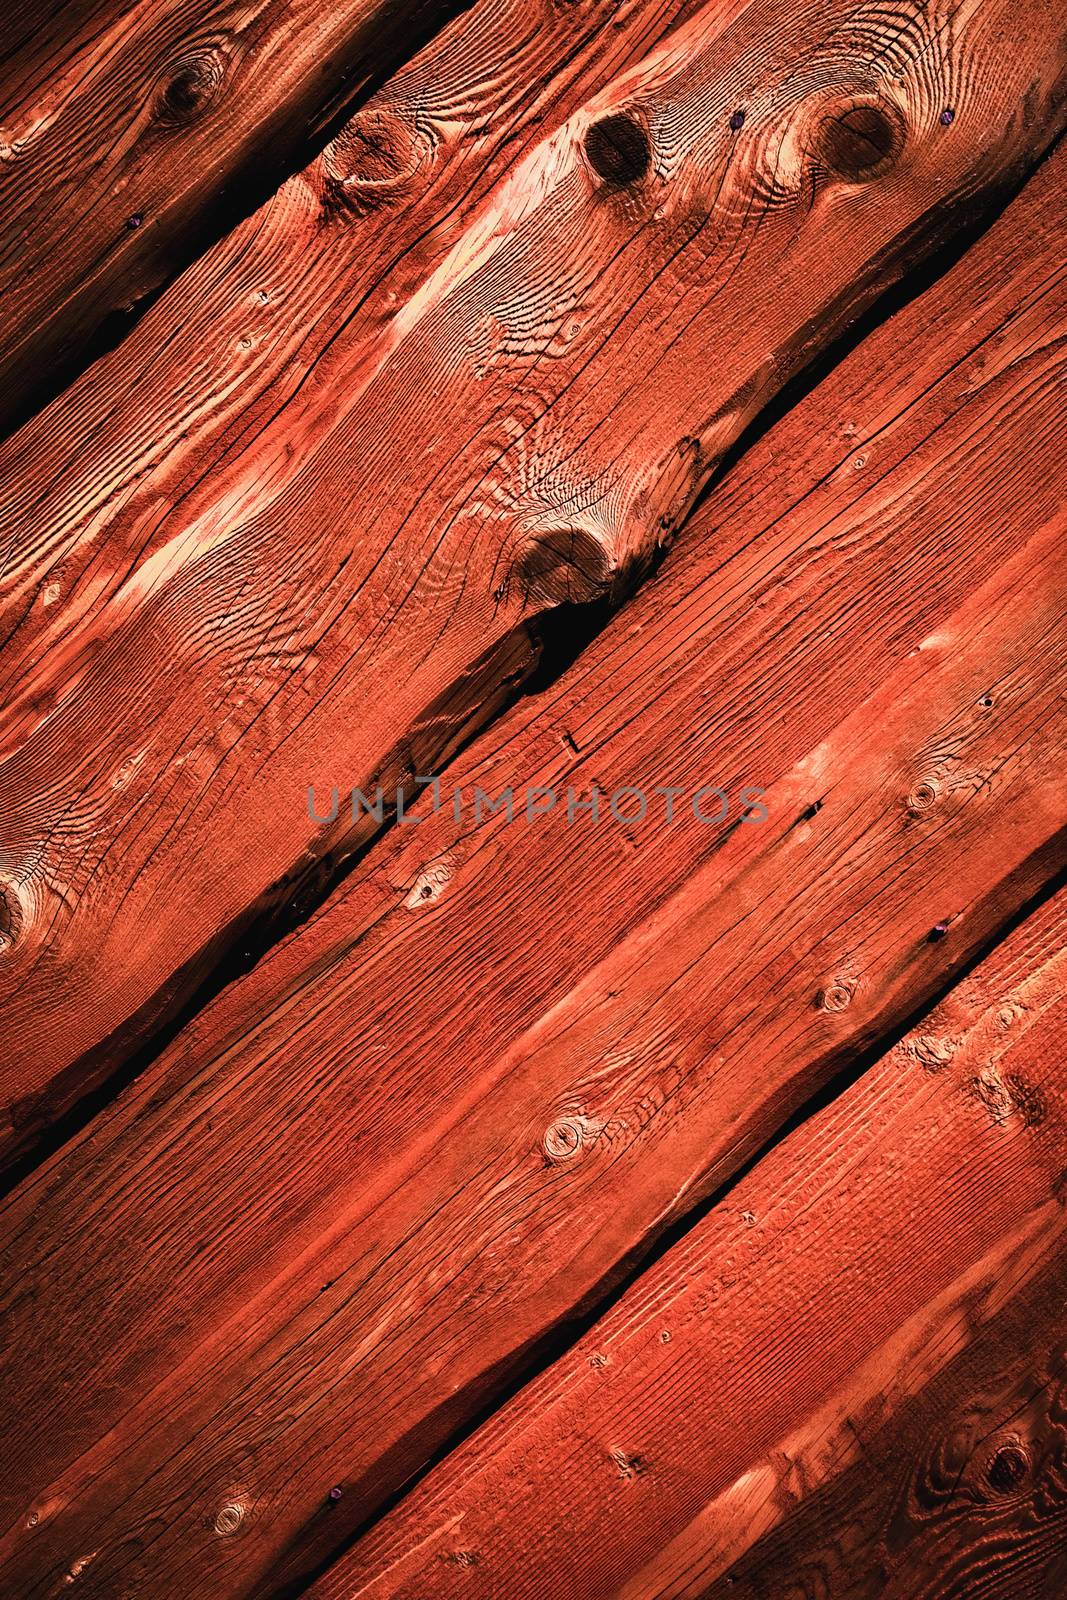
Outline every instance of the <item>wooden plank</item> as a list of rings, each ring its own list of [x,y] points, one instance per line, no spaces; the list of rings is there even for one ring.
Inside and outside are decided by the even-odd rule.
[[[691,9],[668,0],[622,0],[608,34],[581,8],[550,6],[547,18],[521,0],[485,0],[393,79],[318,161],[185,276],[118,353],[0,450],[0,568],[0,691],[3,697],[2,754],[16,750],[54,703],[48,683],[59,676],[68,689],[90,668],[108,602],[122,597],[132,569],[165,546],[170,535],[157,527],[167,506],[182,506],[214,475],[262,471],[263,426],[272,421],[283,450],[328,376],[338,342],[371,338],[447,257],[488,189],[532,145],[580,107],[607,72],[622,71],[645,54]],[[20,1079],[13,1128],[0,1135],[5,1154],[83,1089],[79,1074],[59,1079],[43,1104]],[[0,922],[5,948],[22,924],[22,905],[7,897]],[[368,156],[383,140],[395,159]],[[156,419],[147,438],[143,418]]]
[[[546,1580],[573,1600],[612,1595],[624,1600],[798,1600],[810,1596],[927,1600],[986,1596],[1009,1600],[1050,1600],[1067,1582],[1067,1361],[1062,1310],[1067,1299],[1067,896],[1061,895],[1024,926],[853,1087],[774,1150],[557,1363],[457,1451],[311,1591],[314,1600],[439,1596],[539,1598]]]
[[[77,371],[111,322],[186,266],[213,237],[251,209],[310,154],[317,127],[359,98],[457,8],[445,0],[360,0],[329,7],[312,0],[142,0],[132,5],[106,0],[63,6],[53,3],[16,4],[4,22],[0,50],[0,427],[8,428]]]
[[[1054,689],[1063,656],[1042,639],[1042,614],[1059,610],[1043,544],[1062,543],[1065,267],[1060,152],[954,275],[877,333],[744,461],[658,576],[546,697],[517,707],[456,765],[461,785],[679,783],[767,784],[767,825],[702,827],[689,811],[646,838],[609,820],[568,825],[563,805],[531,827],[443,810],[395,833],[317,917],[203,1014],[129,1091],[16,1195],[4,1211],[10,1339],[3,1389],[18,1397],[4,1482],[7,1579],[28,1594],[95,1550],[81,1584],[149,1583],[174,1594],[276,1592],[330,1555],[527,1360],[545,1334],[594,1298],[671,1217],[728,1174],[836,1064],[943,984],[1045,878],[1064,812],[1052,776],[1063,750]],[[764,908],[670,988],[672,973],[755,900]],[[562,1160],[577,1127],[581,1160]],[[615,1032],[589,1040],[597,1015]]]
[[[1043,0],[932,10],[889,30],[880,4],[754,0],[731,23],[729,6],[708,5],[640,63],[599,90],[511,170],[451,250],[401,308],[376,307],[333,339],[322,371],[285,407],[252,421],[208,479],[127,505],[128,474],[115,481],[93,445],[99,496],[86,504],[61,485],[45,523],[12,513],[16,545],[37,552],[12,578],[24,601],[0,664],[14,690],[5,715],[0,786],[5,822],[0,878],[5,933],[0,1044],[9,1156],[125,1060],[250,932],[333,876],[370,833],[368,819],[323,830],[307,818],[306,785],[329,767],[362,788],[391,787],[446,757],[535,666],[531,628],[570,602],[616,598],[677,524],[718,457],[773,391],[909,260],[1033,160],[1064,116],[1063,53]],[[603,127],[618,116],[631,131],[633,182],[622,182]],[[168,431],[170,415],[140,414],[135,391],[125,416],[134,442]],[[76,542],[75,578],[58,566],[38,590],[33,574]],[[137,343],[108,373],[114,385],[142,359]],[[44,426],[62,431],[62,405]]]

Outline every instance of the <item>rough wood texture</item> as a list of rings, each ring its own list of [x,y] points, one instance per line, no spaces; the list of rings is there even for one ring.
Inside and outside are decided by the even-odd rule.
[[[110,317],[131,307],[186,265],[228,218],[254,208],[241,198],[246,191],[262,199],[265,184],[304,164],[316,125],[338,112],[457,7],[446,0],[346,0],[325,7],[316,0],[153,0],[93,0],[73,6],[14,2],[0,33],[0,427],[8,427],[85,357]]]
[[[12,1199],[3,1223],[13,1265],[5,1391],[20,1395],[5,1481],[5,1576],[21,1595],[44,1594],[92,1550],[78,1581],[87,1595],[146,1585],[169,1595],[273,1593],[329,1555],[518,1367],[543,1333],[596,1296],[632,1253],[734,1168],[838,1062],[944,982],[1046,875],[1064,813],[1053,779],[1063,756],[1057,554],[1062,545],[1065,280],[1059,154],[957,273],[871,340],[757,449],[712,501],[661,573],[541,704],[519,706],[459,764],[456,781],[574,783],[767,783],[767,825],[659,828],[650,851],[630,829],[569,827],[557,813],[529,831],[497,817],[456,829],[445,811],[393,836],[340,897],[199,1019],[123,1098]]]
[[[1067,1584],[1067,1357],[1063,1311],[1067,1290],[1067,896],[1031,920],[862,1080],[773,1151],[562,1359],[451,1457],[312,1591],[314,1600],[425,1600],[429,1595],[541,1600],[545,1572],[567,1600],[840,1600],[1052,1600]]]
[[[10,581],[20,596],[0,668],[15,684],[0,775],[5,827],[0,864],[4,932],[0,1047],[10,1155],[130,1053],[258,919],[330,876],[368,829],[308,823],[306,784],[343,768],[345,783],[392,785],[444,757],[534,665],[531,626],[563,602],[613,597],[675,528],[718,456],[776,387],[866,301],[894,270],[1035,158],[1063,117],[1061,19],[1046,0],[906,8],[889,23],[882,5],[755,0],[731,22],[729,5],[708,5],[637,66],[602,89],[512,169],[446,257],[406,302],[348,327],[331,342],[327,386],[304,385],[292,404],[251,423],[215,471],[172,503],[117,488],[97,454],[103,500],[61,493],[28,538],[17,515]],[[39,587],[33,575],[73,544],[90,555],[72,585],[61,567]],[[336,173],[327,211],[344,226],[348,171]],[[141,358],[136,340],[108,380],[124,388]],[[419,131],[402,122],[394,136],[408,152]],[[150,440],[172,423],[153,413]],[[62,404],[43,425],[61,430]]]
[[[692,8],[663,0],[627,0],[616,9],[610,33],[584,9],[516,0],[486,0],[471,17],[460,19],[389,84],[305,173],[186,275],[121,350],[0,451],[0,543],[5,551],[0,584],[0,688],[4,701],[0,754],[15,750],[55,703],[48,685],[60,677],[67,691],[91,669],[96,638],[117,619],[101,614],[116,600],[120,619],[132,568],[167,539],[145,533],[215,478],[228,482],[238,462],[252,484],[268,468],[273,439],[284,454],[308,407],[329,386],[337,361],[334,345],[373,337],[442,262],[494,180],[589,96],[598,81],[638,59]],[[14,1115],[14,1141],[80,1092],[84,1078],[77,1072],[43,1102],[22,1099]],[[7,944],[21,925],[21,907],[4,895],[0,876],[0,936]],[[104,560],[98,536],[107,529]],[[101,1003],[96,972],[93,1005]]]

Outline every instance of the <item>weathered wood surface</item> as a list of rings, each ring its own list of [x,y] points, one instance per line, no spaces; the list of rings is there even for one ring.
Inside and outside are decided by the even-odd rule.
[[[1057,553],[1062,549],[1065,278],[1059,153],[955,274],[871,339],[754,451],[715,497],[659,575],[542,703],[519,706],[456,765],[462,785],[676,783],[767,784],[768,823],[703,829],[689,816],[650,837],[550,814],[529,831],[498,816],[455,828],[447,811],[394,834],[323,913],[208,1010],[126,1094],[7,1205],[6,1393],[19,1394],[4,1485],[5,1577],[22,1594],[44,1593],[91,1550],[82,1593],[148,1585],[168,1595],[273,1593],[329,1555],[523,1362],[544,1332],[594,1299],[626,1260],[764,1140],[837,1063],[936,989],[1046,877],[1064,818],[1053,776],[1063,757]]]
[[[86,356],[110,317],[130,308],[189,263],[227,218],[255,208],[241,199],[245,191],[261,199],[272,174],[277,181],[307,160],[316,126],[353,102],[371,81],[399,63],[425,34],[457,9],[449,0],[348,0],[328,6],[309,0],[142,0],[132,5],[103,0],[71,5],[14,2],[0,31],[0,429],[9,426]]]
[[[526,0],[489,0],[458,21],[381,91],[321,158],[185,276],[112,360],[101,363],[75,390],[0,449],[2,576],[0,580],[0,690],[4,702],[0,754],[17,748],[55,702],[46,685],[59,677],[68,691],[91,668],[101,610],[122,596],[133,567],[168,542],[150,529],[212,478],[231,482],[237,461],[250,481],[269,467],[272,448],[286,452],[308,406],[330,382],[337,342],[371,339],[444,259],[493,181],[546,133],[581,106],[606,72],[621,71],[644,54],[692,9],[669,0],[623,0],[608,32],[580,7],[531,7]],[[14,1141],[84,1087],[79,1072],[44,1104],[16,1095]],[[0,912],[0,936],[14,937],[22,908],[8,899]],[[101,1004],[100,984],[94,979],[92,1005]]]
[[[776,1148],[553,1367],[484,1425],[312,1590],[313,1600],[426,1600],[430,1595],[540,1600],[547,1585],[570,1600],[839,1600],[1052,1600],[1067,1588],[1067,895],[1044,907],[852,1088]]]
[[[1036,157],[1064,117],[1062,19],[1047,1],[911,8],[889,22],[881,5],[755,0],[734,18],[722,2],[704,8],[638,65],[606,85],[511,170],[450,252],[401,306],[369,310],[333,338],[325,364],[288,405],[235,426],[226,459],[180,494],[136,498],[135,477],[110,475],[104,441],[85,439],[103,494],[84,499],[59,487],[43,522],[15,512],[9,582],[18,596],[0,669],[14,689],[2,728],[0,889],[4,930],[0,1044],[10,1155],[128,1056],[259,920],[332,875],[368,827],[315,828],[306,817],[306,786],[322,774],[386,788],[444,757],[534,666],[531,626],[561,603],[614,596],[672,532],[720,454],[779,384],[911,258]],[[138,413],[135,393],[123,427],[133,441],[169,433],[172,414]],[[145,357],[136,336],[107,377],[122,391]],[[76,398],[51,409],[41,426],[59,434],[78,414]],[[335,174],[332,208],[345,210],[344,174]]]

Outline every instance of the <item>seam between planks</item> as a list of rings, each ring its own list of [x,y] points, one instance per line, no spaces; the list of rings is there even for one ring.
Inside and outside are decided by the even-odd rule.
[[[217,996],[260,964],[273,948],[309,921],[352,874],[373,864],[375,853],[398,825],[395,808],[364,844],[335,864],[323,857],[313,886],[279,911],[254,911],[234,929],[221,931],[218,939],[225,952],[175,1015],[99,1085],[56,1120],[35,1143],[0,1174],[0,1199],[9,1194],[120,1095]],[[968,228],[901,275],[863,314],[773,396],[731,447],[676,532],[683,540],[722,482],[767,432],[801,403],[865,339],[935,284],[991,229],[1067,136],[1062,131],[1018,181],[1005,188]],[[473,741],[485,738],[513,705],[531,694],[548,693],[633,597],[632,592],[618,609],[599,601],[565,605],[534,621],[524,620],[516,626],[515,637],[535,633],[540,662],[532,679],[521,680],[495,700],[492,714],[454,742],[445,759],[431,765],[428,775],[443,778]],[[105,1055],[115,1040],[138,1030],[136,1014],[90,1053]],[[671,552],[661,546],[636,588],[653,578]],[[765,537],[774,523],[752,537]]]

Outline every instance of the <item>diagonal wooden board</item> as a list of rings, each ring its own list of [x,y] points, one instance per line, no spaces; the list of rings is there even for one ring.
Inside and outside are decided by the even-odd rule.
[[[864,1600],[943,1600],[980,1594],[994,1600],[1051,1600],[1067,1581],[1067,1367],[1063,1315],[1067,1288],[1067,898],[1063,893],[1029,920],[862,1079],[771,1152],[569,1351],[448,1459],[310,1592],[311,1600],[421,1600],[430,1595],[540,1600],[546,1571],[568,1600],[798,1600],[815,1594]]]
[[[517,159],[582,105],[605,77],[637,62],[694,8],[667,0],[622,0],[606,37],[601,18],[569,6],[534,15],[525,0],[484,0],[392,80],[311,167],[188,273],[117,353],[0,449],[0,694],[3,700],[0,755],[16,750],[57,697],[44,686],[61,680],[67,693],[92,666],[103,612],[121,616],[131,571],[157,557],[172,535],[173,513],[214,479],[230,482],[236,469],[255,482],[276,447],[284,452],[337,365],[336,349],[371,341],[450,253],[486,192]],[[43,1120],[85,1086],[79,1072],[42,1104],[23,1101],[14,1118],[16,1145],[26,1121]],[[0,910],[0,950],[21,926],[21,906],[8,898]]]
[[[836,1065],[923,1001],[1002,926],[1063,855],[1057,569],[1065,485],[1053,445],[1062,427],[1064,290],[1060,152],[954,274],[870,339],[759,447],[712,500],[662,572],[543,701],[517,708],[457,764],[462,784],[507,782],[766,781],[767,825],[661,828],[651,838],[550,814],[530,831],[496,816],[454,828],[446,810],[392,836],[318,917],[200,1017],[125,1096],[15,1196],[5,1215],[12,1342],[4,1391],[21,1396],[5,1482],[7,1580],[29,1595],[94,1550],[78,1581],[100,1594],[139,1577],[180,1593],[255,1593],[313,1570],[528,1359],[542,1337],[595,1299],[662,1226],[735,1168]]]
[[[54,388],[58,376],[78,371],[114,319],[185,267],[229,216],[247,214],[272,174],[276,182],[308,159],[317,127],[353,104],[458,8],[447,0],[355,0],[324,6],[311,0],[143,0],[133,5],[104,0],[63,6],[54,0],[16,0],[0,25],[0,428],[8,428]]]
[[[536,22],[518,0],[488,0],[454,24],[385,86],[312,165],[185,276],[126,343],[49,410],[0,447],[4,562],[2,590],[5,754],[17,745],[42,714],[28,670],[53,659],[69,631],[84,632],[94,612],[120,594],[131,567],[159,550],[151,525],[167,502],[182,505],[198,485],[256,446],[265,421],[282,413],[291,429],[301,414],[300,391],[328,384],[334,343],[376,332],[446,259],[496,180],[588,98],[607,73],[620,72],[640,59],[692,9],[666,0],[623,0],[606,39],[601,25],[570,6]],[[66,664],[68,684],[87,668],[73,646]],[[100,561],[99,534],[106,527],[110,567]],[[157,419],[158,437],[146,432],[145,416]]]
[[[308,820],[305,787],[329,768],[362,787],[410,781],[491,716],[536,661],[530,627],[563,603],[616,597],[677,526],[719,456],[787,376],[830,339],[900,268],[1032,163],[1063,119],[1064,50],[1045,0],[931,6],[890,30],[878,4],[754,0],[734,18],[721,2],[704,7],[649,56],[596,94],[510,171],[452,249],[411,298],[333,342],[327,383],[276,414],[176,505],[151,503],[133,524],[123,521],[124,478],[106,508],[64,499],[33,543],[61,549],[74,523],[91,552],[86,588],[70,602],[61,573],[33,594],[27,646],[12,639],[0,660],[19,688],[0,734],[8,753],[0,766],[0,925],[4,935],[0,1035],[9,1156],[128,1057],[257,922],[330,879],[370,830],[344,821],[325,831]],[[41,655],[35,617],[48,606],[55,645]],[[170,420],[150,412],[140,424],[153,440]]]
[[[667,0],[622,0],[605,35],[602,20],[579,8],[551,6],[546,19],[521,0],[484,0],[473,14],[457,21],[386,86],[311,167],[192,269],[118,352],[0,450],[0,694],[4,704],[0,754],[16,750],[57,697],[44,686],[61,680],[67,693],[90,668],[104,610],[121,616],[129,574],[167,546],[174,512],[212,480],[230,481],[236,469],[255,482],[276,447],[285,451],[337,365],[337,350],[370,342],[445,259],[495,180],[612,76],[638,61],[694,8]],[[0,948],[21,925],[21,906],[7,897],[0,913]],[[15,1140],[35,1107],[23,1100]],[[54,1103],[83,1087],[80,1072]]]

